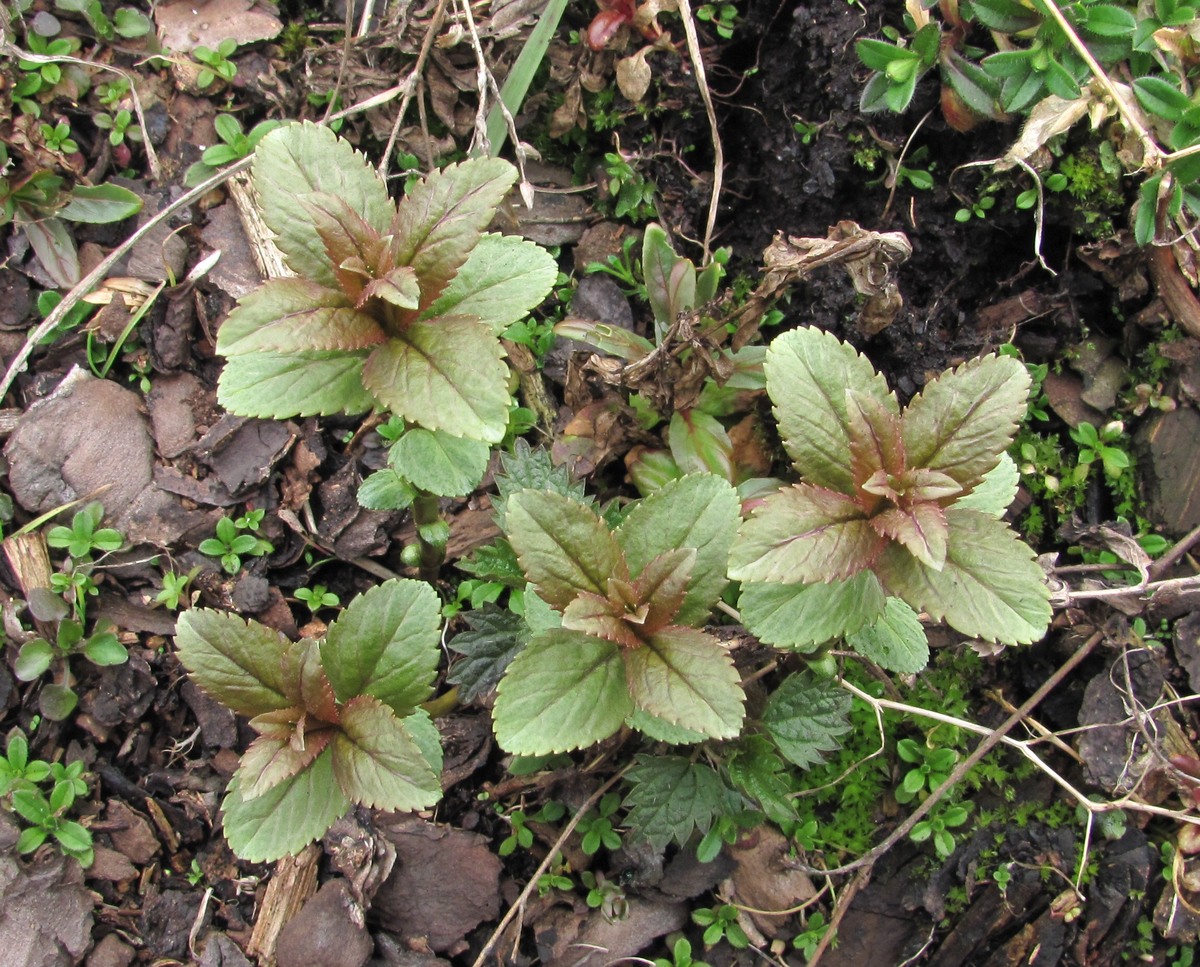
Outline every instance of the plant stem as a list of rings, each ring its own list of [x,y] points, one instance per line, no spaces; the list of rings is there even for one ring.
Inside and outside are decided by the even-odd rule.
[[[420,549],[419,575],[421,580],[431,584],[436,582],[439,570],[445,558],[445,543],[436,544],[429,541],[424,537],[422,531],[427,526],[436,524],[441,521],[439,498],[435,495],[421,491],[412,503],[413,517],[417,532],[417,538]]]

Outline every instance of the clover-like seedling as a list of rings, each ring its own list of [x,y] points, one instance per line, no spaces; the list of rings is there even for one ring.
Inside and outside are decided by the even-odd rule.
[[[816,328],[801,328],[780,336],[770,346],[765,364],[767,385],[785,447],[803,481],[765,498],[743,524],[730,556],[729,577],[744,582],[738,606],[746,626],[767,643],[803,649],[849,635],[855,648],[870,647],[893,671],[918,671],[927,659],[923,638],[913,647],[916,608],[972,637],[1009,644],[1034,642],[1043,635],[1051,616],[1047,589],[1033,553],[1000,518],[1015,493],[1015,468],[1004,454],[1026,409],[1030,378],[1018,360],[993,355],[973,360],[929,382],[903,411],[882,377],[854,349]],[[865,631],[868,642],[852,637]]]
[[[198,549],[201,553],[220,559],[223,570],[229,574],[237,574],[242,564],[241,558],[246,555],[259,556],[271,553],[274,549],[271,543],[250,533],[243,533],[241,528],[248,527],[257,531],[257,520],[252,527],[244,517],[237,521],[224,516],[217,523],[215,530],[215,537],[206,539],[199,544]]]
[[[280,417],[389,410],[410,425],[494,444],[503,438],[512,400],[499,335],[545,297],[558,274],[552,258],[537,246],[517,238],[484,233],[517,174],[513,165],[499,159],[471,159],[430,174],[396,204],[365,158],[330,131],[307,122],[278,128],[258,143],[252,178],[262,203],[262,215],[295,278],[270,280],[243,299],[218,330],[217,351],[227,358],[218,389],[219,400],[229,411],[247,416]]]
[[[320,836],[354,804],[386,810],[413,810],[428,807],[440,798],[441,747],[437,728],[418,704],[429,697],[440,654],[439,600],[428,584],[409,580],[391,580],[355,598],[329,628],[325,639],[293,642],[264,625],[215,610],[195,609],[180,615],[176,640],[178,657],[198,687],[235,712],[248,718],[258,736],[245,752],[223,801],[224,832],[234,853],[247,860],[268,861],[295,853]]]
[[[91,502],[74,514],[70,527],[61,525],[53,527],[46,535],[47,544],[54,548],[65,548],[70,556],[78,561],[90,560],[92,553],[96,551],[108,552],[117,550],[123,545],[123,536],[113,528],[99,528],[105,510],[100,502]]]
[[[526,489],[507,496],[505,528],[526,576],[552,612],[507,669],[499,687],[493,716],[497,738],[504,749],[520,755],[542,755],[586,746],[610,736],[626,723],[655,738],[683,743],[736,736],[742,724],[744,695],[728,651],[714,637],[699,629],[724,587],[727,555],[737,524],[737,498],[730,484],[712,475],[690,475],[669,483],[660,492],[638,503],[615,532],[586,504],[550,491]],[[525,595],[527,619],[533,595]]]

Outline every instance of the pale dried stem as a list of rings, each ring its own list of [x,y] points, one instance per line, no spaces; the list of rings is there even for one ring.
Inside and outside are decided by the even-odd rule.
[[[387,144],[376,171],[380,178],[386,180],[388,168],[404,117],[416,89],[434,41],[445,19],[447,0],[439,0],[435,13],[423,40],[416,63],[406,79],[396,88],[402,92],[402,98]]]
[[[706,109],[714,152],[713,181],[703,243],[703,258],[706,263],[709,258],[723,183],[724,153],[715,111],[708,84],[693,15],[689,0],[677,0],[690,56],[696,77],[699,92]]]

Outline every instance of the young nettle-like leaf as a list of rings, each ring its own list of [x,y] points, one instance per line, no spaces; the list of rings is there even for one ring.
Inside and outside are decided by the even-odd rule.
[[[730,657],[718,641],[695,626],[704,620],[726,584],[725,565],[737,524],[737,497],[730,484],[711,475],[688,475],[670,483],[657,494],[639,503],[613,532],[589,505],[555,492],[527,489],[507,495],[505,528],[522,568],[540,598],[561,614],[561,626],[538,630],[509,666],[499,686],[494,714],[497,739],[506,750],[522,755],[540,755],[582,747],[604,739],[626,723],[656,737],[685,741],[736,736],[742,722],[744,697]]]
[[[765,498],[742,525],[730,557],[729,577],[744,582],[739,607],[747,626],[768,643],[800,649],[856,633],[863,648],[907,670],[928,655],[913,634],[911,616],[902,610],[884,611],[889,594],[969,635],[1006,643],[1026,643],[1040,638],[1050,619],[1048,594],[1031,550],[999,518],[1005,498],[1011,499],[1011,464],[1003,455],[1025,410],[1030,378],[1020,363],[1009,357],[986,356],[933,379],[903,411],[879,374],[851,347],[812,327],[785,333],[769,349],[765,366],[768,387],[785,447],[803,481]]]
[[[258,735],[243,756],[223,803],[225,832],[234,851],[245,859],[264,862],[294,853],[319,836],[354,803],[387,810],[413,810],[431,805],[440,798],[441,751],[435,727],[417,704],[429,696],[439,656],[439,601],[428,584],[394,579],[355,598],[330,627],[324,642],[306,639],[293,643],[266,626],[218,611],[193,609],[180,616],[176,640],[179,658],[197,685],[237,713],[248,717]]]
[[[254,184],[262,200],[263,217],[296,278],[271,280],[244,298],[218,331],[217,350],[228,358],[219,383],[219,399],[232,413],[268,417],[360,412],[379,407],[427,430],[493,443],[503,438],[511,401],[499,335],[545,297],[557,275],[553,259],[536,245],[517,238],[483,234],[498,205],[516,180],[515,168],[500,159],[472,159],[431,174],[396,204],[364,158],[327,129],[307,123],[279,127],[259,143],[253,169]]]

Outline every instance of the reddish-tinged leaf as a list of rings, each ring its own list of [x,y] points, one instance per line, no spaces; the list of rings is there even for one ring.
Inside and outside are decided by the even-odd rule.
[[[585,36],[588,46],[595,51],[602,50],[623,24],[631,22],[631,18],[621,10],[603,10],[595,16],[587,28]]]
[[[905,456],[899,417],[894,411],[874,396],[851,389],[846,389],[847,428],[855,486],[860,486],[880,470],[890,475],[900,474],[904,470]]]
[[[306,734],[301,744],[293,743],[291,734],[264,734],[255,739],[243,754],[237,774],[242,798],[247,801],[255,798],[297,774],[312,763],[328,744],[333,734],[329,728]]]
[[[371,280],[363,287],[357,304],[361,307],[371,298],[379,298],[402,310],[414,310],[420,301],[420,290],[414,270],[408,266],[401,266],[390,270],[385,276]]]
[[[643,643],[639,635],[640,625],[644,622],[646,607],[642,606],[640,614],[637,609],[629,610],[623,605],[602,596],[585,592],[574,598],[563,611],[562,628],[580,632],[618,644],[625,648],[637,648]]]
[[[568,317],[554,326],[555,334],[565,339],[575,339],[586,343],[607,354],[631,361],[643,358],[655,349],[653,344],[644,337],[622,327],[589,320]]]
[[[314,639],[304,638],[289,650],[284,663],[285,674],[296,687],[296,698],[306,712],[324,722],[337,724],[339,716],[333,688],[321,663],[319,645]]]
[[[390,707],[370,696],[358,696],[344,707],[341,727],[332,741],[334,775],[344,794],[353,802],[372,808],[387,810],[416,810],[433,805],[442,796],[439,777],[423,754],[419,746]]]
[[[900,543],[917,558],[936,570],[940,570],[945,562],[948,531],[944,511],[935,503],[917,503],[907,510],[893,508],[871,517],[871,524],[878,533]]]
[[[739,734],[744,714],[744,697],[737,672],[728,653],[714,637],[696,629],[673,626],[663,629],[651,638],[645,647],[623,653],[630,692],[635,706],[672,724],[696,731],[713,738],[728,738]]]
[[[962,494],[962,488],[949,474],[927,469],[915,469],[908,472],[904,478],[905,493],[912,499],[923,501],[936,502]]]
[[[683,603],[694,566],[697,559],[697,550],[690,548],[683,548],[660,555],[648,563],[633,583],[633,592],[638,601],[649,605],[642,627],[643,634],[653,634],[666,625],[677,615]]]
[[[806,652],[832,639],[844,637],[856,631],[883,611],[886,597],[879,581],[871,571],[863,571],[848,580],[824,584],[807,584],[743,583],[737,606],[745,626],[764,643]]]
[[[378,261],[386,248],[381,242],[380,234],[342,199],[324,192],[317,192],[301,196],[297,200],[307,213],[322,243],[337,280],[350,303],[357,303],[363,280],[363,270],[370,276],[380,269]],[[346,265],[361,266],[360,270],[347,270]]]
[[[353,351],[377,344],[385,338],[385,333],[374,319],[353,309],[342,293],[301,279],[281,279],[269,281],[242,298],[219,328],[216,351],[227,357],[266,352],[294,353],[304,351],[341,350]]]
[[[725,428],[715,417],[696,409],[675,412],[671,418],[668,431],[668,443],[674,460],[683,473],[713,473],[727,480],[734,480],[733,444]]]
[[[742,525],[730,555],[729,576],[735,580],[791,584],[827,582],[848,577],[870,566],[885,540],[875,531],[854,499],[831,490],[800,483],[767,498]]]

